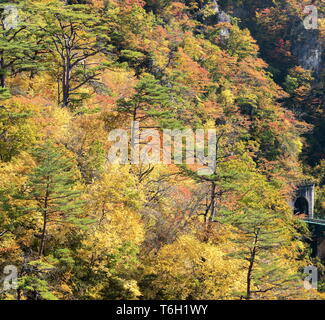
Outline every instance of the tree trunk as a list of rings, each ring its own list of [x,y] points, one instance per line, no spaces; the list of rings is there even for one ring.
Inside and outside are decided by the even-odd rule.
[[[253,269],[255,261],[257,247],[258,237],[258,231],[255,235],[254,242],[254,247],[253,247],[249,261],[250,263],[248,268],[247,277],[246,296],[246,300],[250,300],[251,298],[251,285]]]
[[[63,107],[67,107],[69,104],[69,92],[70,88],[69,77],[69,73],[67,69],[66,71],[66,66],[64,69],[62,83],[62,103]]]
[[[215,212],[216,208],[215,204],[216,196],[216,185],[214,181],[213,180],[211,187],[211,197],[210,199],[211,203],[210,214],[209,221],[213,221],[215,217]]]
[[[68,54],[69,53],[67,53],[63,60],[63,68],[62,87],[62,95],[63,95],[62,99],[62,103],[63,107],[68,107],[70,102],[70,77],[71,69],[70,58]]]
[[[137,120],[137,107],[135,107],[133,111],[132,118],[131,138],[131,163],[134,164],[139,164],[140,159],[139,158],[139,140],[138,142],[139,136],[139,131],[138,133],[139,128],[136,124]]]
[[[253,263],[251,260],[248,270],[247,275],[247,279],[246,296],[246,300],[250,300],[251,298],[251,279],[253,264]]]
[[[47,185],[46,190],[46,192],[44,200],[44,207],[43,220],[43,224],[41,236],[41,241],[39,249],[39,257],[42,257],[44,253],[45,248],[46,236],[46,231],[48,219],[48,207],[49,189],[49,185]]]
[[[0,56],[1,54],[0,61],[0,67],[1,71],[0,78],[0,86],[3,88],[5,88],[6,83],[5,82],[6,78],[5,80],[4,67],[4,61],[3,54],[1,51]]]
[[[47,213],[45,212],[43,216],[43,225],[41,237],[41,241],[39,251],[39,257],[42,257],[44,253],[46,237],[47,218]]]

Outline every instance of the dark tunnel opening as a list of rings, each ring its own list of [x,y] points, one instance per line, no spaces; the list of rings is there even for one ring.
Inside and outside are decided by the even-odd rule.
[[[308,201],[303,197],[300,197],[296,199],[294,206],[294,214],[303,214],[308,215],[309,213],[308,205]]]

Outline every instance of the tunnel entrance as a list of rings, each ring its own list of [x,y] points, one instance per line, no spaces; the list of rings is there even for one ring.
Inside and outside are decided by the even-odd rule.
[[[301,215],[301,218],[305,218],[314,219],[314,185],[313,183],[309,183],[307,181],[303,182],[300,182],[295,184],[295,190],[294,194],[289,203],[291,207],[294,214],[297,215]]]
[[[307,199],[303,197],[298,197],[300,198],[297,198],[294,204],[294,214],[299,215],[303,214],[308,216],[309,214],[309,205]]]

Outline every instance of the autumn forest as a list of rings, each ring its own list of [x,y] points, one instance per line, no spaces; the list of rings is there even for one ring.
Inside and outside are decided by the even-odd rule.
[[[0,300],[301,300],[325,300],[325,258],[312,253],[313,231],[300,214],[295,214],[290,203],[299,182],[306,181],[315,186],[315,217],[325,220],[325,100],[324,81],[325,1],[274,0],[0,0]],[[130,131],[130,124],[137,122],[140,130],[153,129],[160,134],[165,130],[214,130],[216,137],[213,146],[216,157],[210,174],[199,174],[197,163],[120,163],[107,161],[114,142],[109,137],[110,132]],[[304,286],[304,267],[317,266],[319,275],[317,288],[307,290]],[[15,287],[5,286],[8,270],[17,272]]]

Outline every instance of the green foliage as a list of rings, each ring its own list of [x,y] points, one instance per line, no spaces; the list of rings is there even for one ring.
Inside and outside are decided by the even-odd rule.
[[[10,5],[12,6],[12,3],[5,2],[0,4],[0,9],[2,12],[1,18],[0,41],[0,84],[3,89],[6,85],[6,80],[9,75],[13,76],[25,71],[34,72],[42,67],[42,60],[39,54],[44,48],[43,44],[38,37],[37,29],[34,18],[34,6],[28,1],[22,0],[14,3],[14,7],[18,10],[16,22],[15,20],[13,26],[6,26],[5,20],[8,18],[4,13],[4,9]]]
[[[33,115],[32,109],[22,105],[18,101],[18,103],[13,102],[4,106],[0,106],[0,157],[1,161],[10,161],[12,157],[16,156],[21,152],[30,148],[36,141],[36,127],[30,120]]]
[[[19,286],[20,290],[24,290],[25,293],[27,298],[33,300],[58,300],[56,296],[52,294],[50,290],[46,281],[34,276],[24,276],[19,279]]]
[[[48,4],[40,4],[36,7],[40,14],[41,20],[39,24],[40,35],[47,44],[47,49],[51,55],[56,57],[55,62],[56,66],[55,70],[59,71],[53,75],[61,82],[59,98],[60,103],[65,107],[71,104],[75,106],[81,101],[89,96],[88,94],[79,90],[83,86],[97,79],[99,72],[106,64],[92,58],[105,50],[109,49],[108,43],[109,39],[105,25],[105,17],[95,14],[95,12],[90,12],[87,6],[77,4],[66,6],[60,1],[54,1]]]
[[[77,172],[73,163],[64,153],[64,150],[50,142],[33,150],[33,155],[36,161],[36,167],[29,176],[26,188],[26,194],[23,198],[31,201],[31,205],[25,210],[39,213],[42,218],[42,226],[40,226],[40,234],[39,255],[43,256],[48,236],[48,229],[55,230],[57,226],[62,224],[68,227],[75,226],[83,227],[85,223],[90,222],[82,220],[79,216],[82,203],[79,199],[80,192],[77,188]]]
[[[288,202],[293,194],[292,182],[305,178],[304,171],[317,178],[316,209],[321,215],[324,211],[323,116],[323,87],[320,77],[296,65],[288,31],[294,21],[302,18],[297,1],[218,1],[219,15],[215,1],[119,0],[106,1],[16,0],[20,23],[13,29],[4,29],[4,15],[0,19],[0,265],[15,264],[19,272],[18,291],[0,292],[0,299],[40,300],[71,299],[299,299],[322,298],[322,294],[302,291],[301,270],[310,263],[308,247],[302,240],[311,237],[306,224],[292,215]],[[106,137],[112,129],[128,127],[131,120],[140,122],[140,131],[146,128],[165,129],[214,129],[217,137],[214,147],[217,157],[209,175],[200,175],[198,169],[207,164],[161,165],[120,165],[107,163],[106,157],[110,144]],[[219,22],[221,9],[231,16],[228,23]],[[248,13],[241,20],[231,15],[239,11]],[[1,0],[0,12],[8,3]]]
[[[172,106],[170,102],[170,98],[168,89],[160,84],[151,74],[143,74],[135,88],[135,94],[128,99],[122,99],[118,101],[118,111],[130,115],[133,121],[143,121],[149,118],[165,124],[169,120],[173,121]]]

